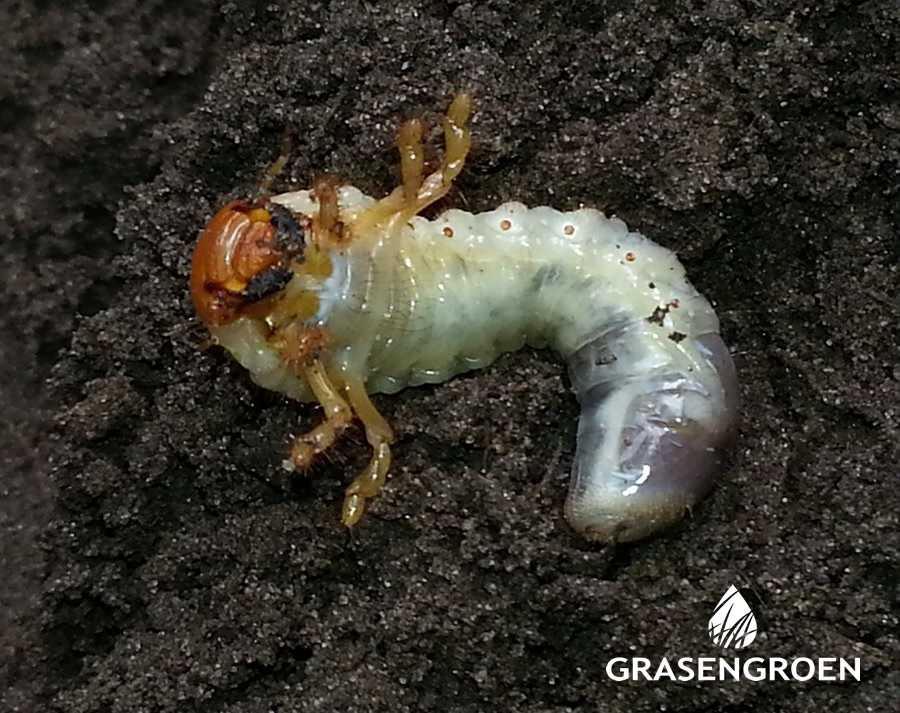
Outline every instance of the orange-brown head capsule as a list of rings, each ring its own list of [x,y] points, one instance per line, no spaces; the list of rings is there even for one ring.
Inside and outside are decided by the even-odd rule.
[[[219,326],[230,323],[239,317],[242,308],[257,301],[282,288],[290,276],[286,261],[296,258],[298,250],[302,251],[302,232],[291,216],[272,211],[264,204],[252,204],[242,201],[232,201],[214,215],[202,233],[194,250],[190,285],[192,298],[198,315],[207,326]],[[283,240],[285,232],[289,241]]]

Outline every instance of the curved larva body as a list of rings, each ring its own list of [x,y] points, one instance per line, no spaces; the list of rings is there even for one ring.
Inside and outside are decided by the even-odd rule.
[[[691,286],[674,254],[598,211],[586,209],[566,213],[509,202],[490,212],[475,215],[452,209],[432,221],[419,217],[357,235],[345,247],[330,251],[333,273],[320,283],[296,275],[285,291],[315,291],[319,309],[312,321],[329,332],[329,368],[346,377],[361,379],[370,393],[393,393],[407,386],[444,381],[453,375],[490,364],[501,354],[528,345],[553,348],[568,362],[572,383],[582,407],[575,463],[565,513],[575,529],[597,539],[634,540],[675,521],[710,488],[719,456],[736,421],[736,381],[730,357],[718,334],[718,320],[709,303]],[[245,366],[258,384],[305,401],[312,398],[307,386],[270,346],[258,321],[244,318],[212,329],[215,338]],[[340,220],[348,225],[374,201],[350,186],[339,189]],[[319,205],[308,191],[299,191],[270,198],[299,216],[316,216]]]

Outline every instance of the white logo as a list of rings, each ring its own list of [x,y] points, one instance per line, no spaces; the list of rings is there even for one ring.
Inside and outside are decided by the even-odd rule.
[[[652,658],[637,656],[619,656],[608,659],[605,667],[606,675],[611,681],[677,681],[681,682],[768,681],[790,681],[803,682],[811,680],[837,682],[849,680],[860,682],[862,672],[861,659],[830,656],[812,658],[803,656],[793,658],[753,656],[745,658],[731,654],[727,659],[720,656],[687,656]],[[734,585],[731,585],[718,602],[708,623],[708,634],[714,644],[723,649],[739,650],[748,647],[757,637],[757,623],[753,611]]]
[[[741,649],[747,647],[755,640],[757,631],[757,623],[751,608],[734,585],[731,585],[719,601],[708,624],[708,634],[713,643],[723,648]]]

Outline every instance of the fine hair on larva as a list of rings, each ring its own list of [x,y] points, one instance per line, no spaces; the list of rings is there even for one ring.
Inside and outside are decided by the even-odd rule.
[[[368,466],[347,489],[341,520],[352,527],[382,486],[391,463],[392,431],[367,396],[372,393],[394,393],[408,386],[438,382],[491,363],[500,355],[527,345],[555,350],[565,361],[581,410],[572,476],[564,512],[573,529],[592,539],[623,542],[643,538],[677,521],[710,490],[737,420],[737,380],[730,355],[719,334],[719,322],[709,302],[693,288],[675,254],[592,207],[568,212],[510,202],[482,214],[450,209],[430,221],[418,213],[446,194],[468,154],[470,98],[463,93],[455,98],[444,121],[446,151],[441,165],[427,176],[422,158],[422,123],[415,119],[402,124],[398,136],[403,184],[379,201],[331,178],[304,190],[228,204],[211,221],[195,249],[191,294],[215,341],[229,351],[261,386],[303,401],[318,401],[326,409],[324,423],[296,439],[284,467],[304,470],[316,455],[327,449],[356,416],[363,422],[373,455]]]

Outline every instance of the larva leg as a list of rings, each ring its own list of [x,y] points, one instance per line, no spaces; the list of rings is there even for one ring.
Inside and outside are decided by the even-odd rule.
[[[267,168],[260,180],[257,189],[258,196],[265,197],[269,195],[272,183],[283,171],[289,159],[292,149],[292,141],[290,133],[286,131],[282,138],[280,153],[276,160]]]
[[[462,170],[471,145],[471,133],[468,121],[471,111],[471,95],[462,92],[454,98],[443,121],[445,148],[444,157],[440,168],[429,176],[423,183],[419,191],[415,207],[416,214],[432,203],[438,200],[448,192],[453,182]]]
[[[290,461],[296,469],[305,469],[310,466],[315,456],[325,451],[335,442],[337,438],[352,422],[353,414],[351,409],[330,380],[322,364],[318,359],[314,359],[309,364],[301,366],[302,373],[316,398],[324,410],[325,420],[312,430],[295,438],[291,451]]]
[[[332,176],[326,176],[316,180],[312,192],[317,200],[319,209],[312,226],[313,239],[317,247],[324,250],[337,247],[346,241],[344,226],[340,219],[340,210],[338,198],[338,180]]]
[[[422,143],[423,129],[422,122],[416,118],[402,124],[397,134],[397,146],[401,160],[401,170],[403,189],[403,197],[406,205],[412,205],[416,202],[418,193],[423,181],[424,165],[424,148]]]
[[[444,119],[445,154],[440,168],[423,180],[424,154],[422,144],[423,126],[420,120],[411,120],[403,124],[398,132],[397,145],[401,160],[402,185],[361,214],[350,227],[354,234],[365,234],[377,226],[387,224],[392,221],[396,225],[401,225],[432,203],[444,196],[462,169],[471,144],[471,138],[468,121],[471,110],[471,96],[464,93],[456,96],[450,106]]]
[[[444,185],[449,185],[458,176],[462,169],[471,146],[471,132],[468,122],[471,112],[472,101],[470,94],[462,93],[455,97],[444,119],[445,149],[445,155],[442,168]]]
[[[316,456],[328,449],[351,423],[355,412],[365,426],[367,439],[373,450],[372,458],[367,466],[347,488],[342,510],[342,523],[349,528],[355,525],[361,518],[365,510],[365,501],[377,495],[383,487],[391,462],[390,444],[393,440],[392,429],[371,402],[361,381],[352,380],[347,383],[345,389],[352,408],[344,399],[330,379],[320,360],[316,359],[301,367],[303,375],[325,412],[325,420],[314,429],[296,438],[291,450],[291,464],[298,469],[307,469]]]
[[[368,441],[374,451],[368,465],[347,489],[342,509],[342,523],[350,528],[359,521],[365,510],[365,500],[377,496],[384,484],[391,462],[390,444],[394,437],[391,428],[372,403],[361,380],[350,380],[346,386],[347,396],[356,414],[364,424]]]
[[[404,213],[415,214],[415,206],[419,189],[421,185],[424,166],[424,150],[422,144],[423,127],[420,120],[416,119],[403,123],[398,131],[396,143],[401,159],[402,184],[357,217],[351,226],[351,232],[358,235],[365,234],[380,225],[384,225]]]

